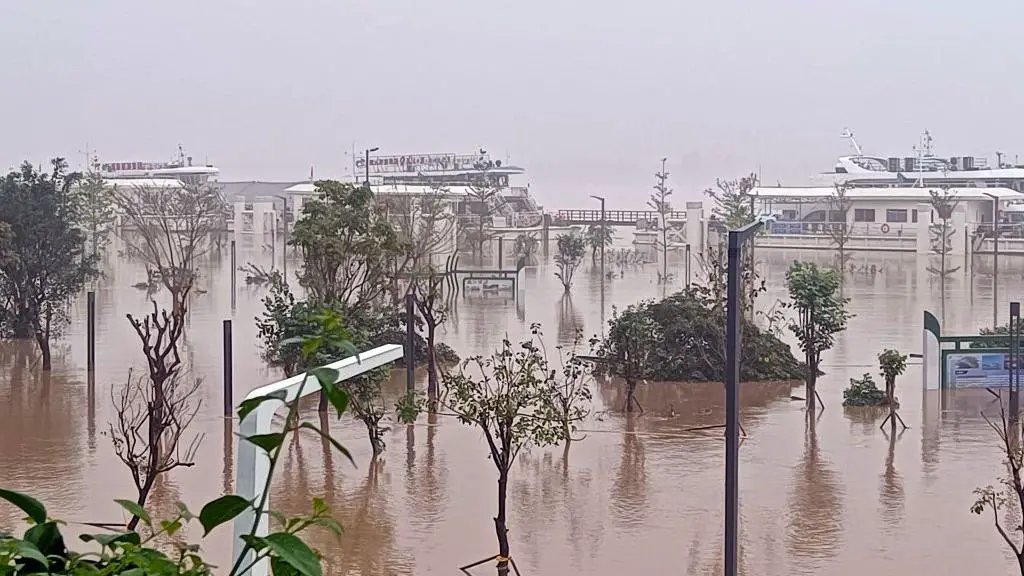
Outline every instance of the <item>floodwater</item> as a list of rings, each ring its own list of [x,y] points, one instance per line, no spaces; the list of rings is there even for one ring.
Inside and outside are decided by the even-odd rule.
[[[908,430],[889,438],[878,428],[879,413],[843,410],[840,395],[849,378],[877,372],[875,354],[885,347],[920,353],[922,308],[940,312],[939,288],[910,255],[856,253],[845,289],[855,316],[826,359],[820,390],[827,408],[807,427],[802,403],[789,400],[803,391],[784,384],[748,384],[743,390],[743,424],[748,435],[741,447],[741,573],[748,575],[1001,574],[1012,572],[1013,560],[992,527],[992,518],[969,513],[975,487],[998,483],[1003,471],[995,438],[978,412],[992,408],[983,392],[946,394],[920,392],[921,368],[913,364],[898,384]],[[560,447],[523,454],[512,472],[509,495],[512,554],[523,574],[720,574],[722,569],[723,443],[720,429],[686,431],[724,422],[722,385],[661,383],[641,386],[644,415],[628,418],[621,414],[622,390],[612,382],[595,383],[595,414],[566,456]],[[368,443],[360,425],[347,418],[331,422],[331,432],[352,450],[357,468],[330,451],[315,436],[302,436],[282,457],[270,504],[292,514],[306,511],[312,496],[325,496],[346,531],[340,540],[323,532],[310,535],[332,575],[457,574],[457,567],[494,554],[495,471],[480,433],[447,417],[424,418],[414,427],[397,426],[386,434],[387,450],[377,465],[370,464]],[[78,532],[77,522],[116,522],[123,516],[111,499],[135,497],[128,472],[114,456],[107,431],[113,415],[111,394],[141,362],[138,341],[124,315],[147,311],[146,294],[130,286],[145,279],[142,267],[112,255],[107,275],[97,285],[98,370],[93,387],[85,379],[85,297],[75,304],[65,339],[55,350],[53,374],[38,373],[34,350],[19,343],[0,345],[0,486],[29,491]],[[222,416],[221,322],[234,320],[234,397],[279,377],[260,360],[253,318],[260,313],[263,289],[246,286],[240,273],[236,308],[232,312],[227,258],[212,257],[192,309],[185,358],[192,376],[201,378],[202,411],[193,429],[204,436],[195,467],[177,470],[158,485],[151,500],[159,516],[180,499],[195,508],[233,486],[235,444]],[[523,336],[532,322],[543,322],[547,343],[564,342],[580,324],[588,335],[601,331],[600,274],[588,261],[580,272],[571,300],[565,298],[549,264],[524,271],[520,301],[462,299],[442,339],[464,356],[491,351],[504,335]],[[993,322],[991,262],[978,257],[973,276],[956,273],[947,282],[944,332],[966,334]],[[654,264],[607,282],[604,316],[639,299],[661,295]],[[769,291],[759,301],[766,307],[784,295],[784,267],[796,257],[827,262],[828,254],[761,250],[757,257]],[[1000,299],[1005,301],[1024,276],[1023,260],[1004,257],[1000,263]],[[210,561],[226,563],[230,548],[230,528],[217,530],[204,547]],[[241,248],[237,261],[270,263],[265,248]],[[399,369],[386,390],[390,402],[405,385]],[[0,527],[14,525],[19,514],[0,505]],[[494,569],[483,565],[473,573],[490,574]],[[311,405],[305,417],[317,418]]]

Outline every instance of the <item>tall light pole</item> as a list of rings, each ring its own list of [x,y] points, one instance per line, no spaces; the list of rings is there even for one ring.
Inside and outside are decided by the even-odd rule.
[[[282,272],[284,285],[288,287],[287,254],[287,247],[289,239],[288,230],[288,220],[289,216],[288,203],[288,197],[281,195],[275,195],[275,198],[281,199],[283,202],[283,208],[282,217],[283,253]]]
[[[992,224],[993,230],[993,259],[993,327],[998,326],[998,309],[999,305],[997,296],[998,292],[998,258],[999,254],[998,249],[999,230],[998,213],[999,202],[997,197],[991,193],[983,192],[983,194],[989,197],[992,201],[992,214],[993,220]]]
[[[741,317],[742,247],[752,240],[764,225],[763,220],[756,220],[738,229],[728,231],[726,349],[726,382],[725,386],[726,406],[725,495],[725,576],[737,576],[738,564],[739,495],[738,486],[740,416],[739,403]]]
[[[364,166],[365,170],[365,179],[364,183],[369,189],[370,183],[369,177],[370,167],[370,153],[378,151],[380,147],[373,147],[365,150],[365,162]]]
[[[601,300],[600,304],[601,308],[601,316],[602,334],[604,330],[605,285],[605,243],[607,222],[606,221],[605,198],[597,195],[591,195],[591,198],[598,200],[601,206],[601,216],[600,223],[601,227],[599,240],[600,244],[600,255],[601,261],[600,265],[601,283]]]

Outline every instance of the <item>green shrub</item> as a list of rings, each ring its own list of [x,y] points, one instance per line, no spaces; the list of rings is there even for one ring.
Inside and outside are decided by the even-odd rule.
[[[850,385],[843,393],[844,400],[843,406],[880,406],[885,405],[886,400],[884,392],[878,388],[869,373],[865,373],[860,379],[850,379]]]

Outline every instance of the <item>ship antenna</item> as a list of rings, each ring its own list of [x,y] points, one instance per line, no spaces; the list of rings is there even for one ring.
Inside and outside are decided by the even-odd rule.
[[[863,154],[862,150],[856,140],[852,131],[848,128],[844,128],[841,137],[849,140],[852,147],[858,156],[862,156]]]

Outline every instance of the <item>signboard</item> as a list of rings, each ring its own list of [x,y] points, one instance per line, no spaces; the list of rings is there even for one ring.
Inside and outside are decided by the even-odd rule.
[[[470,293],[478,295],[497,295],[510,296],[514,294],[515,286],[515,278],[482,278],[468,277],[463,279],[463,289],[468,294]]]
[[[957,388],[1002,388],[1009,387],[1011,368],[1013,363],[1010,354],[1001,352],[985,353],[979,351],[970,353],[951,353],[946,355],[946,381],[948,387]]]
[[[437,171],[462,170],[473,169],[479,163],[488,161],[487,155],[460,155],[444,153],[446,154],[421,154],[378,156],[370,156],[369,161],[369,168],[371,173],[396,173],[407,172],[411,173]],[[356,158],[355,165],[357,171],[365,173],[367,161],[365,158]]]

